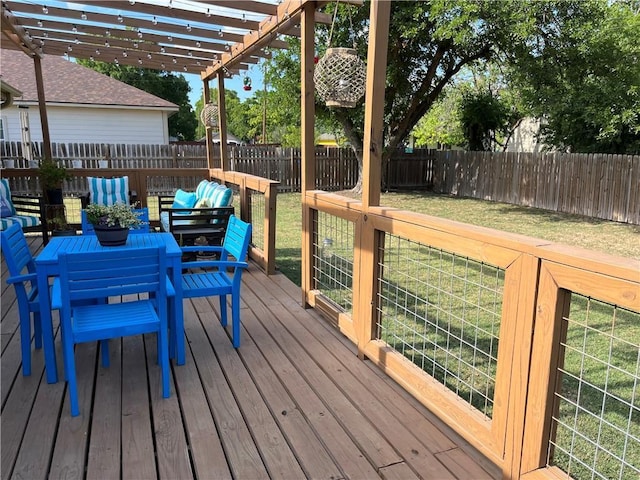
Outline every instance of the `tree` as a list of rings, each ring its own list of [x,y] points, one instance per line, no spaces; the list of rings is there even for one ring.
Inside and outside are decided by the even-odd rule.
[[[440,146],[463,146],[465,141],[459,118],[459,107],[461,100],[462,91],[457,88],[450,88],[438,99],[424,116],[419,121],[412,132],[415,138],[416,147],[426,147],[434,145]]]
[[[393,2],[391,6],[384,119],[385,129],[385,149],[383,153],[383,162],[387,161],[392,151],[400,145],[418,122],[440,97],[447,86],[454,80],[464,67],[495,58],[518,45],[531,43],[537,36],[544,37],[535,27],[540,15],[536,14],[545,8],[549,3],[523,1],[497,2],[489,0],[434,0],[427,2]],[[329,32],[333,29],[331,47],[354,45],[361,58],[366,58],[368,42],[369,1],[365,1],[364,7],[356,9],[347,5],[340,5],[334,26],[319,26],[317,30],[318,44],[328,46]],[[361,190],[362,181],[363,103],[352,109],[338,108],[330,111],[318,100],[316,106],[317,116],[328,122],[338,121],[356,153],[360,166],[360,176],[356,190]],[[575,18],[583,19],[582,2],[559,1],[552,4],[574,13]],[[294,74],[293,68],[280,56],[276,56],[270,70],[281,77],[287,72]],[[295,77],[299,83],[299,63],[296,63]],[[298,52],[289,53],[294,65]],[[326,7],[333,14],[333,4]],[[295,90],[288,90],[289,99]]]
[[[246,142],[248,142],[252,137],[248,123],[248,114],[245,105],[240,99],[237,92],[233,90],[225,90],[225,106],[227,127],[227,131]],[[201,140],[205,135],[205,128],[200,119],[201,112],[203,108],[203,100],[201,98],[196,101],[195,108],[195,113],[198,120],[198,125],[196,131],[196,137]],[[210,90],[210,102],[217,104],[218,91],[216,87]]]
[[[510,80],[517,86],[532,112],[542,120],[541,137],[544,143],[562,150],[587,153],[640,153],[640,69],[638,65],[640,57],[640,4],[636,1],[601,2],[581,2],[579,6],[587,15],[587,20],[579,18],[568,8],[544,8],[538,23],[539,35],[545,40],[515,47],[510,53]]]
[[[107,63],[88,60],[78,59],[78,63],[149,93],[178,105],[179,111],[168,118],[169,135],[182,140],[194,140],[197,123],[196,118],[189,102],[188,95],[191,89],[183,75],[168,72]]]

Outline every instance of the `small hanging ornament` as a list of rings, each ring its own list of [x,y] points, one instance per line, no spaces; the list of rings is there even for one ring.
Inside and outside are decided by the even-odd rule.
[[[245,76],[243,80],[243,85],[244,83],[243,89],[246,91],[250,91],[252,88],[251,83],[252,85],[252,81],[250,77],[246,76]]]
[[[203,125],[207,128],[217,129],[219,126],[218,105],[214,103],[207,103],[202,110],[200,118]]]
[[[328,47],[323,57],[317,61],[313,58],[316,64],[313,77],[318,94],[328,107],[354,108],[365,92],[366,74],[366,65],[358,56],[355,48],[330,48],[331,39],[337,13],[338,1],[336,1],[336,8],[334,14],[328,41]],[[351,23],[351,16],[348,17]]]

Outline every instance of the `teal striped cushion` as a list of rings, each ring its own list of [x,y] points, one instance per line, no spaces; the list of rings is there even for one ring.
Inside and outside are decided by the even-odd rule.
[[[5,204],[9,207],[10,211],[10,216],[16,214],[15,208],[11,200],[11,194],[8,179],[2,178],[0,181],[0,196],[3,200]]]
[[[87,177],[89,186],[90,202],[101,205],[112,205],[118,203],[129,205],[129,187],[128,176],[124,176],[116,178]]]
[[[233,200],[233,191],[229,188],[223,187],[222,189],[218,189],[214,198],[215,202],[213,205],[215,207],[226,207],[231,205]]]
[[[18,216],[14,216],[2,218],[0,220],[0,230],[5,230],[14,223],[19,223],[23,228],[36,226],[40,224],[39,218],[34,216],[24,216],[20,215]]]
[[[203,198],[204,191],[205,191],[211,182],[205,179],[200,182],[196,188],[195,193],[196,193],[196,197],[198,200],[202,198]]]
[[[214,203],[213,201],[215,193],[219,187],[221,186],[214,182],[210,182],[203,190],[201,196],[197,197],[198,202],[203,199],[208,201],[209,205],[213,205]]]

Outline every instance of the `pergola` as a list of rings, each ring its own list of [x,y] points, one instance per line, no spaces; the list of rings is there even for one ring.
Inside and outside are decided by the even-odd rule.
[[[219,145],[223,171],[228,169],[229,161],[227,153],[224,79],[247,68],[270,55],[270,49],[287,47],[282,35],[295,35],[301,38],[302,186],[303,204],[307,192],[315,188],[314,139],[315,96],[313,79],[316,23],[330,23],[330,16],[317,11],[329,1],[285,0],[277,2],[238,0],[166,0],[160,1],[102,0],[68,3],[49,1],[39,4],[24,1],[4,0],[2,4],[2,48],[20,49],[33,58],[37,86],[45,156],[51,157],[50,142],[40,59],[46,54],[105,61],[115,63],[176,72],[199,72],[204,83],[204,99],[210,99],[209,80],[218,79]],[[362,208],[379,205],[380,191],[385,74],[390,1],[371,2],[366,91],[363,184]],[[310,208],[304,207],[303,212],[303,300],[307,302],[306,293],[311,290],[312,264],[310,258],[312,246]],[[207,129],[208,157],[212,156],[211,130]],[[345,3],[361,5],[363,0],[339,0]]]
[[[217,78],[220,92],[219,111],[224,111],[224,78],[243,72],[262,58],[270,58],[272,49],[288,47],[283,36],[303,36],[302,23],[312,33],[315,23],[329,23],[332,17],[317,10],[329,1],[289,0],[205,0],[201,1],[185,0],[100,0],[70,3],[53,0],[41,3],[7,0],[2,2],[2,48],[20,49],[33,58],[39,96],[45,148],[45,154],[50,143],[42,84],[40,58],[45,54],[93,60],[174,72],[199,73],[204,83],[205,100],[209,98],[209,80]],[[362,0],[340,0],[344,3],[362,4]],[[226,133],[224,126],[220,124],[222,135]],[[224,123],[224,114],[219,117]]]

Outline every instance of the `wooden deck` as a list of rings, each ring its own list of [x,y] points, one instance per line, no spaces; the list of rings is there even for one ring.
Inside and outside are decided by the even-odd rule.
[[[155,362],[155,337],[135,337],[111,343],[111,367],[101,368],[95,343],[79,345],[76,350],[81,416],[71,418],[65,382],[45,383],[42,350],[33,353],[33,374],[28,378],[21,375],[17,308],[13,288],[6,285],[6,267],[2,272],[1,441],[1,477],[6,478],[186,479],[193,478],[232,479],[373,478],[398,479],[478,479],[499,477],[501,473],[369,362],[358,360],[353,346],[312,310],[300,307],[300,290],[281,274],[268,277],[253,265],[244,277],[241,348],[234,350],[225,330],[219,325],[217,298],[185,301],[186,365],[172,367],[172,391],[169,400],[160,396],[159,369]],[[28,237],[34,252],[42,245],[40,237]]]

